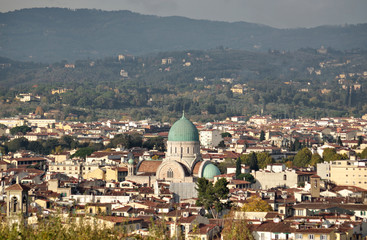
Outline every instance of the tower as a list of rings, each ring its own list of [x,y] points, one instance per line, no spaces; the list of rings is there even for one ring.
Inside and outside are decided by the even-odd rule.
[[[17,176],[17,182],[4,190],[7,192],[6,205],[7,203],[7,217],[10,223],[20,223],[21,218],[25,218],[28,217],[28,207],[29,203],[28,192],[31,189],[25,185],[19,184],[19,179]]]
[[[134,161],[132,157],[128,160],[128,176],[133,176],[134,174]]]
[[[317,175],[313,175],[310,177],[311,187],[311,197],[314,198],[320,197],[320,177]]]

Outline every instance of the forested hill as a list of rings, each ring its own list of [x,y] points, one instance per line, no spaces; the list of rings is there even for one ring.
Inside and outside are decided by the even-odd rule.
[[[102,118],[119,119],[128,116],[134,119],[143,119],[148,117],[162,121],[175,120],[183,110],[195,121],[205,121],[221,120],[231,116],[242,115],[249,117],[255,114],[272,114],[274,118],[323,117],[361,116],[367,113],[367,50],[337,51],[333,49],[316,50],[308,48],[290,52],[271,51],[267,52],[255,52],[219,48],[206,50],[165,52],[140,56],[110,57],[97,60],[78,60],[73,63],[61,62],[51,64],[16,61],[0,57],[0,118],[33,112],[40,106],[49,116],[54,116],[58,119],[89,120]],[[19,101],[26,95],[32,96],[31,101]]]
[[[256,51],[266,51],[270,49],[285,50],[292,50],[309,47],[318,49],[321,45],[341,50],[362,48],[367,49],[367,24],[340,26],[323,26],[314,28],[284,29],[278,29],[256,24],[241,22],[230,23],[224,22],[201,20],[196,20],[180,17],[161,17],[139,14],[128,11],[112,11],[90,10],[85,9],[75,10],[56,8],[33,8],[4,13],[0,13],[0,55],[18,60],[49,62],[102,57],[120,54],[129,54],[136,55],[162,51],[196,49],[209,49],[221,46],[228,48]]]

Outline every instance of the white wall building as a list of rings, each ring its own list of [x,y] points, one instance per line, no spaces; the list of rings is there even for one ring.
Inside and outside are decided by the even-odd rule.
[[[223,140],[221,134],[219,130],[213,129],[209,129],[211,130],[204,130],[200,131],[200,143],[203,147],[208,148],[213,148],[217,146]]]

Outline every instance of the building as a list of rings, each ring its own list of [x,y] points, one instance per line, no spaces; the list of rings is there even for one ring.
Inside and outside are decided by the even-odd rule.
[[[338,185],[356,186],[362,188],[367,189],[367,165],[366,167],[367,160],[366,159],[362,160],[339,160],[333,161],[329,163],[330,171],[328,180],[333,182]]]
[[[19,178],[17,178],[16,184],[14,184],[5,189],[7,193],[6,201],[7,211],[7,219],[10,224],[18,224],[22,221],[21,220],[28,217],[28,212],[29,202],[28,191],[31,189],[27,186],[23,185],[19,183]]]
[[[218,146],[218,145],[223,139],[219,130],[213,129],[209,129],[211,130],[204,130],[200,131],[200,143],[203,147],[208,148],[213,148]]]
[[[289,188],[301,186],[306,182],[310,182],[310,176],[314,175],[316,172],[302,171],[298,171],[295,169],[287,168],[283,165],[279,165],[273,164],[275,165],[268,165],[266,169],[262,169],[258,171],[253,171],[252,174],[256,180],[256,183],[254,184],[254,188],[263,189],[267,190],[268,189],[278,187],[285,187]]]
[[[82,165],[80,162],[73,160],[64,160],[66,161],[58,162],[53,162],[49,164],[49,171],[51,172],[58,173],[62,173],[70,177],[73,177],[78,179],[81,177],[82,171]]]
[[[148,160],[142,160],[133,168],[134,162],[129,160],[129,173],[126,179],[132,181],[143,184],[147,184],[152,187],[155,181],[164,181],[174,185],[171,186],[170,190],[176,194],[176,201],[179,201],[180,195],[184,194],[187,198],[196,197],[195,183],[197,178],[204,177],[213,181],[215,175],[220,173],[218,168],[208,160],[204,161],[201,156],[200,151],[199,133],[194,124],[189,120],[183,114],[181,118],[173,124],[168,134],[167,149],[164,161]]]

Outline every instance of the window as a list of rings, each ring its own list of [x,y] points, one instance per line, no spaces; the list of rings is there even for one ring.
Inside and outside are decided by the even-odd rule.
[[[173,172],[171,168],[167,171],[167,178],[173,178]]]
[[[308,239],[312,240],[315,239],[314,236],[314,234],[309,234],[308,237]]]
[[[275,234],[274,237],[274,239],[279,239],[279,235],[277,234]]]
[[[303,235],[301,234],[296,234],[296,239],[303,239]]]
[[[265,240],[265,234],[263,233],[261,233],[260,238],[260,240]]]
[[[284,173],[283,180],[287,180],[287,175],[285,174]]]
[[[189,147],[187,147],[187,153],[189,153]]]
[[[320,238],[320,240],[327,240],[327,235],[321,235]]]

